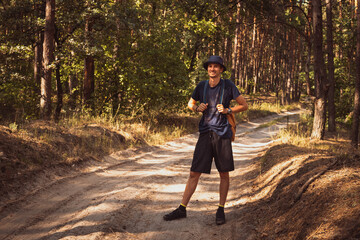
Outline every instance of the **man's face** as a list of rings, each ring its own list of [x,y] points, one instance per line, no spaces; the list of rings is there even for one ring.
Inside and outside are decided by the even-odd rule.
[[[216,63],[209,63],[208,66],[207,70],[209,75],[209,77],[213,78],[220,77],[220,76],[223,71],[223,69],[221,65]]]

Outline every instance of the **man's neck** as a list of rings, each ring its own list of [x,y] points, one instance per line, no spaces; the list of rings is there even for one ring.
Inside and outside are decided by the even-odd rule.
[[[220,81],[220,77],[216,77],[218,78],[209,78],[209,85],[210,87],[214,87],[217,86],[217,85]]]

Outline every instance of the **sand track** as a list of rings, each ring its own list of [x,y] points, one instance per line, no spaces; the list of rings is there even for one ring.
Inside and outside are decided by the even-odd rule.
[[[202,175],[197,190],[188,206],[188,218],[173,222],[164,222],[161,217],[179,205],[188,175],[194,148],[198,134],[192,134],[160,146],[148,147],[140,151],[135,151],[131,154],[127,151],[114,153],[106,158],[103,165],[84,173],[75,174],[49,184],[18,200],[3,205],[0,214],[0,239],[218,239],[220,235],[222,239],[250,239],[254,226],[250,224],[237,221],[236,205],[245,204],[248,199],[243,197],[251,191],[242,181],[250,171],[255,158],[263,153],[272,142],[272,136],[277,133],[279,129],[285,127],[288,121],[297,121],[300,111],[293,111],[271,116],[252,122],[243,123],[238,125],[237,134],[233,147],[236,170],[231,173],[231,183],[226,212],[228,223],[217,227],[214,222],[214,216],[218,200],[218,187],[219,179],[214,166],[211,175]],[[256,128],[260,125],[278,118],[285,119],[272,126],[264,128]]]

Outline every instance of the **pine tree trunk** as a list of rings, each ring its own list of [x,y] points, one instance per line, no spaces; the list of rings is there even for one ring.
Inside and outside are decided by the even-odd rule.
[[[257,36],[256,25],[256,17],[254,17],[254,23],[252,37],[252,45],[251,50],[252,54],[251,59],[251,66],[253,82],[253,93],[256,93],[256,81],[255,77],[256,67],[256,49],[255,45]]]
[[[335,115],[336,114],[335,109],[335,90],[334,67],[334,63],[333,40],[333,35],[332,12],[332,0],[326,0],[327,6],[326,5],[327,27],[327,43],[328,65],[328,81],[329,85],[328,98],[328,128],[329,132],[335,132],[336,130]]]
[[[34,68],[33,66],[34,74],[34,78],[36,90],[34,91],[39,95],[41,94],[41,90],[40,88],[41,84],[42,70],[43,52],[44,34],[43,29],[39,29],[36,34],[35,39],[36,39],[34,53]],[[36,13],[36,17],[43,19],[45,18],[45,12],[46,4],[44,1],[42,4],[38,6],[39,7],[34,6],[34,10]]]
[[[286,94],[285,93],[286,99],[286,104],[288,104],[288,106],[291,102],[291,93],[292,81],[292,77],[294,61],[293,48],[295,47],[294,44],[293,40],[294,40],[293,36],[293,32],[291,29],[287,35],[288,37],[287,53],[288,59],[287,67],[286,72],[287,70],[286,85],[286,90],[285,88]]]
[[[57,95],[57,102],[55,111],[54,116],[54,117],[55,122],[58,122],[60,117],[61,110],[63,105],[63,90],[61,81],[60,70],[60,61],[61,60],[57,59],[56,64],[56,77]]]
[[[314,116],[313,127],[311,137],[315,139],[323,139],[325,131],[325,97],[325,78],[324,67],[323,46],[322,41],[323,43],[322,15],[321,0],[313,0],[313,23],[314,35],[313,39],[314,43],[314,68],[315,90],[315,97]]]
[[[360,107],[360,5],[359,0],[357,0],[356,3],[356,16],[357,22],[356,43],[357,41],[356,50],[356,73],[355,86],[354,107],[353,121],[352,125],[351,138],[351,145],[356,148],[358,148],[359,123]]]
[[[37,35],[37,39],[36,44],[34,51],[34,79],[37,86],[38,88],[41,84],[42,68],[42,63],[43,47],[43,43],[44,37],[43,32],[39,32]],[[38,93],[40,93],[39,91]]]
[[[307,32],[307,45],[308,51],[306,61],[305,69],[306,83],[306,87],[307,95],[310,96],[313,94],[311,90],[310,70],[312,51],[312,35],[310,25],[309,28]],[[311,24],[313,22],[312,17],[312,13],[313,9],[312,4],[312,0],[309,0],[308,7],[308,20]]]
[[[311,57],[312,51],[311,52],[312,47],[310,42],[308,45],[308,51],[306,59],[305,68],[306,87],[306,91],[308,96],[310,96],[312,95],[311,90],[310,72]]]
[[[279,79],[282,79],[281,86],[281,103],[282,105],[286,105],[286,86],[288,78],[288,70],[287,72],[289,62],[288,47],[288,34],[286,30],[284,32],[284,38],[286,41],[284,42],[282,52],[283,52],[282,63],[282,77]]]
[[[94,63],[94,59],[91,55],[87,55],[85,58],[85,62],[84,79],[83,90],[84,98],[83,98],[85,106],[87,107],[91,107],[91,103],[92,95],[94,91],[94,69],[95,71]]]
[[[94,72],[95,68],[94,63],[94,59],[92,55],[88,53],[85,57],[84,72],[83,92],[83,96],[84,106],[88,108],[92,108],[93,104],[91,103],[92,97],[92,95],[94,91]],[[91,34],[92,30],[92,21],[90,16],[87,16],[86,20],[85,29],[85,40],[87,44],[89,48],[92,44]]]
[[[46,0],[45,17],[44,44],[43,42],[43,72],[41,80],[41,89],[40,110],[40,114],[41,118],[46,119],[50,119],[51,113],[51,80],[52,70],[51,65],[54,60],[54,49],[55,27],[55,0]]]
[[[78,80],[75,71],[72,69],[71,68],[69,75],[68,81],[69,95],[69,105],[70,109],[74,110],[76,107],[76,99],[78,95],[79,90],[77,89],[78,85]],[[70,59],[73,59],[75,55],[74,51],[71,51]]]
[[[237,65],[238,51],[238,40],[240,29],[240,3],[237,3],[236,23],[235,35],[234,40],[234,47],[232,53],[232,61],[231,76],[231,80],[235,83]]]
[[[241,40],[241,33],[240,20],[241,20],[239,17],[239,30],[237,36],[238,36],[237,47],[237,55],[235,65],[236,66],[235,71],[235,77],[237,85],[241,86],[240,85],[240,71],[241,61],[240,59],[244,56],[241,56],[242,43]]]
[[[119,74],[120,70],[118,64],[118,59],[120,58],[119,54],[121,49],[120,50],[120,45],[118,40],[121,36],[121,31],[123,27],[123,25],[120,17],[116,17],[116,37],[114,47],[114,52],[113,56],[114,64],[114,72],[113,81],[114,91],[112,94],[112,107],[113,115],[117,115],[119,108],[120,110],[120,100],[121,93],[119,83]],[[123,0],[115,0],[115,1],[117,8],[121,9],[123,3],[127,2]]]

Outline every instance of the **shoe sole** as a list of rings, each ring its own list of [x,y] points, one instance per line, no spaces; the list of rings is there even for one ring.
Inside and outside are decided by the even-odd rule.
[[[225,219],[216,219],[216,225],[222,225],[226,222]]]
[[[182,219],[187,217],[181,217],[179,218],[170,219],[162,218],[166,221],[170,221]]]

